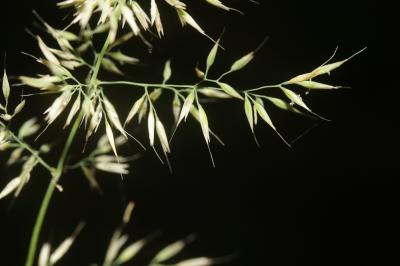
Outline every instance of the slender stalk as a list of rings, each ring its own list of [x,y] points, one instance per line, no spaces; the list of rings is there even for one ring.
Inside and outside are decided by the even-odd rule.
[[[36,151],[33,149],[27,144],[11,133],[11,135],[14,139],[20,146],[21,147],[31,153],[31,155],[35,157],[35,158],[39,163],[41,165],[49,171],[51,172],[54,171],[54,168],[50,166],[47,162],[45,162],[39,154],[38,151]]]
[[[64,172],[66,159],[78,131],[80,123],[84,116],[84,110],[82,109],[79,114],[74,123],[65,144],[59,160],[57,164],[57,168],[52,174],[52,179],[48,187],[42,202],[40,208],[34,227],[32,235],[30,242],[28,253],[26,261],[25,266],[33,266],[37,249],[38,242],[41,231],[46,214],[53,194],[58,183]],[[107,51],[110,44],[110,39],[111,38],[107,37],[102,49],[97,58],[94,69],[93,73],[90,80],[89,89],[96,87],[96,83],[102,60],[103,60],[104,56]]]
[[[19,144],[15,144],[18,146],[16,147],[20,147],[28,151],[31,155],[35,157],[35,158],[39,163],[40,164],[49,171],[53,171],[54,169],[46,162],[41,158],[38,152],[32,148],[26,143],[14,134],[13,132],[9,131],[8,130],[8,134],[12,135],[10,136]],[[4,124],[0,122],[0,125],[4,127],[6,126]]]
[[[110,40],[110,36],[108,36],[104,44],[100,53],[99,53],[97,58],[92,76],[90,80],[90,86],[94,86],[96,82],[101,65],[101,64],[106,53],[109,47],[111,39]]]
[[[83,118],[84,113],[82,110],[76,119],[69,135],[56,169],[52,175],[52,179],[50,182],[42,202],[40,208],[34,227],[31,239],[26,262],[24,266],[32,266],[34,261],[38,242],[42,227],[48,208],[50,202],[55,189],[63,173],[65,161],[74,139],[77,133],[82,118]]]
[[[191,88],[195,86],[196,85],[185,85],[167,84],[149,84],[136,82],[124,81],[103,81],[99,83],[102,85],[128,85],[140,87],[154,87],[167,88],[171,87],[178,88]]]
[[[229,71],[224,73],[216,80],[219,81],[224,77],[232,73],[232,71]]]
[[[243,91],[245,92],[253,92],[269,88],[277,88],[281,86],[283,84],[281,83],[279,84],[273,85],[269,85],[263,86],[256,88]]]

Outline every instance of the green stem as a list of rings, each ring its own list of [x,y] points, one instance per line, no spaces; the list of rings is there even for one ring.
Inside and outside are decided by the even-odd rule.
[[[273,85],[269,85],[263,86],[256,88],[243,91],[245,92],[253,92],[269,88],[277,88],[281,86],[283,84],[281,83],[279,84]]]
[[[232,73],[231,69],[230,71],[228,71],[222,74],[217,80],[218,81],[219,81],[224,77]]]
[[[40,157],[39,152],[30,147],[30,146],[12,132],[10,131],[7,132],[11,135],[11,137],[19,144],[16,144],[16,147],[20,147],[28,151],[33,156],[34,156],[37,161],[45,168],[50,171],[51,171],[55,170],[46,162]],[[5,128],[5,125],[1,122],[0,121],[0,125]]]
[[[48,208],[50,202],[53,194],[58,183],[60,179],[63,174],[65,167],[65,162],[73,142],[75,138],[79,128],[80,123],[83,118],[85,113],[83,109],[82,109],[79,114],[74,123],[68,137],[59,160],[57,166],[56,170],[52,174],[52,179],[48,187],[43,200],[41,204],[40,208],[34,227],[30,243],[26,262],[24,266],[33,266],[39,238],[43,224]],[[101,65],[104,56],[107,51],[110,44],[110,39],[108,36],[100,53],[97,58],[94,70],[90,80],[89,89],[96,87],[97,78]]]
[[[102,49],[97,58],[92,76],[90,80],[90,86],[94,86],[96,82],[101,65],[101,64],[106,53],[109,47],[110,43],[110,36],[108,36],[102,48]]]
[[[29,146],[29,145],[22,141],[17,137],[13,134],[11,134],[11,135],[18,144],[24,149],[31,153],[40,164],[49,171],[54,171],[54,168],[52,167],[41,158],[38,151],[36,151]]]
[[[167,84],[149,84],[136,82],[124,81],[103,81],[99,84],[104,85],[128,85],[140,87],[151,87],[170,88],[172,87],[177,88],[191,88],[195,86],[196,85],[185,85]]]
[[[47,212],[50,201],[57,185],[63,173],[64,169],[65,162],[69,151],[79,128],[79,126],[84,114],[83,110],[82,110],[75,121],[63,150],[62,154],[58,162],[56,170],[52,174],[52,179],[48,187],[43,200],[41,204],[40,208],[34,227],[31,239],[26,262],[24,266],[32,266],[34,262],[38,242],[43,223]]]

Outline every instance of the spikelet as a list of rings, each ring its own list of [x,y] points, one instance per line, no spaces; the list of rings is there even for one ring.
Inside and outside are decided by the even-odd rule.
[[[155,116],[153,111],[151,109],[148,116],[148,132],[149,136],[150,146],[154,146],[154,141],[155,123]]]
[[[180,114],[177,124],[179,125],[182,120],[186,120],[189,113],[193,104],[195,95],[194,91],[191,91],[187,97],[186,98],[182,108]]]
[[[164,126],[157,116],[156,123],[156,131],[162,147],[164,152],[165,153],[169,153],[171,152],[168,139]]]
[[[223,91],[227,94],[235,98],[237,98],[241,100],[243,100],[243,97],[232,87],[229,84],[220,82],[218,84]]]
[[[129,113],[124,124],[126,125],[127,124],[134,118],[140,109],[143,104],[143,103],[145,99],[145,95],[144,95],[136,101],[135,102],[132,107]]]
[[[156,27],[157,32],[160,38],[164,33],[163,26],[161,20],[160,14],[155,0],[151,0],[151,4],[150,17],[151,25],[155,25]]]
[[[132,10],[126,6],[124,6],[121,8],[122,14],[123,16],[126,21],[130,27],[134,35],[139,35],[140,31],[140,29],[137,24],[135,19],[134,14]]]
[[[132,1],[131,7],[133,11],[133,12],[143,29],[147,31],[149,29],[150,19],[141,7],[135,0],[133,3]]]
[[[6,72],[7,71],[4,71],[2,85],[2,90],[4,99],[5,99],[6,105],[7,107],[8,100],[10,93],[10,86]]]
[[[187,24],[188,24],[195,29],[201,33],[201,34],[206,35],[205,32],[198,24],[187,12],[182,9],[178,9],[176,10],[181,23],[183,26]]]
[[[46,122],[49,124],[53,123],[56,119],[64,110],[70,101],[73,93],[69,90],[65,90],[53,103],[43,114],[47,114],[45,118]]]
[[[165,0],[166,2],[172,6],[177,9],[186,9],[186,4],[178,0]]]
[[[178,266],[209,266],[213,264],[213,260],[209,258],[205,257],[198,257],[200,258],[195,258],[182,261],[174,265]]]
[[[108,118],[116,129],[123,135],[126,137],[127,137],[127,135],[121,123],[118,115],[113,105],[108,99],[104,99],[104,105]]]
[[[95,158],[94,165],[96,169],[106,172],[123,175],[129,174],[129,164],[125,163],[120,163],[125,159],[119,156],[118,161],[115,156],[101,155],[103,156],[98,156]]]

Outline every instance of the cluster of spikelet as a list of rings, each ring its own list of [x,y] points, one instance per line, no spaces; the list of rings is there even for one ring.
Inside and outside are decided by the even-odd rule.
[[[342,88],[314,81],[320,76],[327,74],[340,67],[352,57],[336,62],[331,62],[336,53],[323,64],[309,72],[294,77],[280,83],[241,90],[237,90],[235,86],[224,81],[225,77],[241,70],[253,61],[258,49],[246,54],[231,64],[227,71],[213,78],[210,74],[220,48],[220,39],[214,41],[205,32],[188,11],[188,5],[178,0],[151,0],[148,13],[137,1],[125,0],[67,0],[57,3],[60,8],[74,7],[75,12],[70,24],[64,29],[55,29],[38,16],[47,32],[58,45],[48,45],[40,36],[34,36],[43,55],[34,58],[48,69],[47,73],[34,76],[20,76],[21,85],[38,89],[42,95],[56,95],[54,101],[44,112],[45,128],[41,131],[42,127],[36,118],[29,119],[19,127],[17,131],[12,130],[9,122],[22,111],[25,105],[25,99],[12,109],[9,105],[10,87],[6,73],[4,72],[2,88],[3,100],[0,106],[0,151],[9,151],[8,166],[22,164],[20,174],[9,181],[0,193],[0,199],[12,194],[16,197],[30,180],[33,169],[39,165],[47,169],[53,178],[51,183],[62,192],[62,188],[58,183],[61,176],[66,170],[80,168],[92,187],[99,188],[95,175],[96,170],[123,175],[129,174],[129,162],[132,158],[119,156],[117,148],[125,143],[130,136],[136,140],[125,128],[136,120],[138,124],[147,121],[148,143],[158,156],[156,145],[160,145],[166,161],[171,150],[170,142],[176,129],[191,116],[198,121],[204,138],[211,155],[210,144],[212,136],[222,142],[210,128],[209,120],[203,98],[232,99],[242,102],[245,117],[254,136],[259,117],[268,125],[289,145],[291,145],[278,131],[269,115],[268,108],[274,107],[287,111],[323,119],[312,111],[293,87],[303,88],[305,93],[314,90],[329,90]],[[146,38],[147,34],[162,37],[165,33],[158,5],[165,3],[175,10],[182,25],[188,25],[215,42],[202,67],[196,67],[194,72],[200,80],[194,84],[169,84],[173,72],[170,60],[164,63],[164,71],[160,75],[161,83],[145,83],[128,80],[107,81],[98,76],[101,69],[124,77],[122,67],[126,64],[135,64],[140,61],[136,57],[126,54],[119,49],[121,45],[133,39],[141,40],[147,45],[152,45]],[[28,142],[29,138],[38,137],[65,113],[64,129],[71,127],[72,137],[67,142],[57,167],[51,166],[43,157],[54,147],[44,144],[35,149]],[[129,220],[125,217],[123,225],[114,235],[103,266],[120,265],[133,258],[148,240],[143,240],[123,248],[128,238],[121,231]],[[75,133],[74,129],[81,125],[85,130],[87,143],[98,131],[106,132],[99,139],[96,148],[78,162],[70,165],[65,160]],[[132,107],[124,120],[120,119],[118,111],[105,92],[112,86],[124,86],[142,90],[142,94],[132,103]],[[43,246],[39,260],[39,266],[48,266],[56,264],[65,254],[83,226],[79,226],[74,234],[53,251],[48,243]],[[160,120],[156,103],[162,97],[169,94],[163,92],[170,92],[171,110],[176,122],[171,131]],[[176,254],[183,248],[185,241],[180,241],[168,247],[157,255],[151,265],[161,265]],[[206,257],[173,264],[179,266],[206,266],[216,262]],[[236,10],[225,5],[220,0],[205,0],[210,4],[226,11]],[[106,39],[100,52],[95,48],[94,39],[97,35]],[[83,81],[75,74],[77,69],[86,69],[87,75]],[[271,88],[278,91],[282,97],[274,97],[267,95]],[[31,247],[34,253],[36,243],[32,242]],[[130,218],[131,206],[125,216]],[[78,23],[78,30],[73,30]]]

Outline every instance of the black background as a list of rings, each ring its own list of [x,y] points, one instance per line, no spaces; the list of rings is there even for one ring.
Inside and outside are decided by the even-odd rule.
[[[103,197],[91,191],[79,172],[68,174],[61,182],[66,192],[56,194],[50,208],[41,239],[56,244],[69,234],[80,220],[85,220],[88,226],[61,265],[88,265],[93,262],[101,262],[111,234],[120,221],[121,212],[127,200],[133,200],[138,204],[128,230],[133,240],[155,232],[162,233],[131,265],[140,265],[163,245],[194,232],[199,237],[180,258],[202,255],[215,256],[238,254],[238,258],[226,265],[398,265],[399,236],[398,201],[398,188],[395,184],[399,169],[395,151],[396,144],[396,76],[388,73],[394,69],[395,33],[389,27],[395,19],[375,1],[262,1],[260,6],[239,0],[227,2],[245,12],[246,16],[223,12],[198,1],[188,4],[190,12],[211,36],[217,37],[226,26],[223,42],[226,51],[220,53],[216,69],[224,70],[236,59],[258,45],[266,35],[271,39],[258,54],[252,65],[228,79],[239,88],[278,82],[312,69],[327,59],[338,44],[338,58],[344,58],[368,45],[368,50],[323,80],[351,86],[351,90],[312,93],[304,99],[316,112],[331,119],[331,123],[323,123],[288,149],[267,126],[256,128],[262,147],[257,148],[248,129],[241,105],[234,101],[206,104],[211,126],[226,142],[226,147],[221,147],[214,141],[212,145],[217,167],[213,170],[198,125],[192,121],[180,129],[175,137],[171,159],[174,171],[172,175],[161,165],[152,152],[147,152],[133,164],[132,173],[122,181],[118,176],[101,175],[99,179],[104,191]],[[135,44],[123,50],[140,57],[147,66],[131,69],[130,75],[140,80],[158,81],[164,60],[172,57],[176,82],[194,81],[193,68],[197,62],[203,63],[212,43],[189,28],[181,29],[172,11],[166,8],[164,18],[167,36],[162,41],[154,40],[155,47],[152,54],[143,53],[143,45]],[[59,27],[66,25],[62,20],[66,13],[58,11],[52,1],[2,1],[1,6],[0,54],[8,53],[6,62],[9,75],[34,74],[44,70],[19,51],[39,54],[35,42],[23,29],[27,26],[36,33],[41,31],[32,26],[33,16],[30,10],[35,9],[49,22]],[[23,264],[34,219],[49,179],[46,174],[38,170],[20,197],[11,207],[9,199],[0,201],[0,265],[11,266]],[[271,110],[271,116],[284,135],[291,139],[312,125],[312,121]],[[121,114],[125,114],[134,98],[128,89],[114,88],[111,94]],[[35,97],[29,99],[28,113],[43,111],[53,98]],[[64,139],[61,122],[47,133],[44,139]],[[1,169],[0,182],[2,188],[17,171]],[[137,136],[146,142],[144,129],[137,131]],[[125,152],[132,153],[139,151],[133,143]],[[172,121],[165,108],[165,121]],[[77,142],[76,152],[81,149]]]

